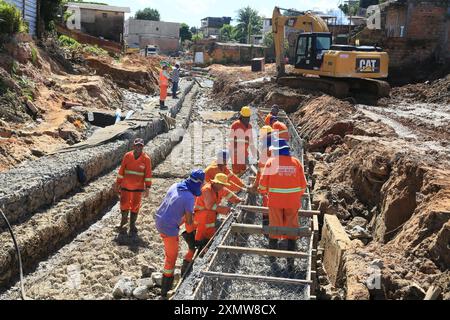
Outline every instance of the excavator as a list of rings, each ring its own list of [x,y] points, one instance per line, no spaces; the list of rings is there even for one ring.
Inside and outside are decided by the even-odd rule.
[[[378,98],[389,96],[390,89],[389,82],[382,80],[388,77],[389,55],[378,47],[374,46],[332,45],[332,36],[325,21],[319,16],[310,12],[299,13],[295,16],[282,16],[280,7],[274,7],[272,21],[277,71],[278,75],[277,80],[278,84],[296,88],[306,88],[319,90],[340,98],[344,98],[356,94],[366,94]],[[286,26],[300,31],[296,43],[293,65],[293,72],[286,74],[285,69],[286,60],[284,56],[285,30]]]

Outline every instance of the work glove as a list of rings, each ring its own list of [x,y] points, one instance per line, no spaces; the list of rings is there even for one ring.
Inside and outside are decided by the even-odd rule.
[[[196,245],[195,242],[195,235],[196,231],[194,230],[193,232],[187,233],[185,230],[182,234],[182,236],[188,245],[189,249],[191,250],[195,250]]]

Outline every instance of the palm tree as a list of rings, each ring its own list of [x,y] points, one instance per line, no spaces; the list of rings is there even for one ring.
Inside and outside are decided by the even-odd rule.
[[[237,39],[242,43],[250,43],[251,35],[257,34],[261,32],[262,26],[262,20],[259,16],[257,11],[253,9],[249,6],[238,10],[238,15],[237,20],[238,24],[236,27]]]

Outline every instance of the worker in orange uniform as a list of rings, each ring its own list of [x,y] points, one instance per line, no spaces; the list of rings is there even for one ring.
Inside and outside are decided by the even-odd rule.
[[[228,179],[228,183],[231,185],[226,188],[233,192],[238,192],[242,190],[246,191],[247,187],[243,181],[231,171],[228,169],[227,164],[230,157],[228,150],[222,150],[217,153],[217,157],[205,170],[205,181],[209,182],[214,179],[217,173],[222,173],[226,175]]]
[[[168,90],[170,76],[168,72],[168,65],[167,63],[163,63],[162,68],[160,72],[159,86],[160,88],[160,109],[164,110],[169,108],[165,105],[165,101],[167,97],[167,88]]]
[[[276,133],[278,138],[281,139],[282,139],[288,142],[290,137],[288,127],[283,122],[279,121],[277,117],[275,116],[271,116],[270,119],[270,125]]]
[[[143,150],[144,144],[144,140],[140,138],[135,138],[133,146],[133,151],[126,153],[122,161],[118,174],[115,186],[116,191],[120,193],[120,208],[122,217],[120,225],[118,227],[121,232],[128,221],[128,214],[130,211],[130,233],[137,233],[136,222],[141,203],[143,192],[146,199],[149,195],[149,192],[151,185],[152,172],[151,159]]]
[[[268,197],[269,219],[269,226],[299,228],[298,215],[298,211],[301,207],[301,198],[306,189],[307,184],[302,165],[299,160],[290,154],[290,148],[285,140],[274,140],[270,148],[272,155],[266,163],[262,173],[259,188],[263,193],[267,193]],[[278,240],[284,238],[288,239],[288,250],[295,252],[297,236],[287,236],[273,235],[269,234],[269,248],[274,249],[278,248]],[[288,267],[290,270],[293,266],[293,260],[288,261]]]
[[[250,190],[254,191],[258,190],[259,185],[262,172],[268,159],[270,158],[271,154],[269,148],[271,145],[273,128],[267,125],[261,128],[259,132],[259,151],[258,168],[256,177],[253,185]],[[262,206],[267,208],[267,199],[268,201],[267,193],[262,193]],[[268,214],[263,214],[263,225],[268,225]]]
[[[232,159],[232,170],[234,173],[239,175],[246,171],[249,160],[249,153],[251,152],[252,155],[256,155],[256,151],[253,142],[253,138],[252,127],[250,123],[251,111],[249,106],[243,106],[240,111],[240,118],[234,122],[231,126],[230,136],[229,138],[230,144],[230,148]]]
[[[203,171],[199,169],[191,172],[190,176],[186,179],[179,183],[174,183],[169,189],[155,215],[155,222],[156,228],[160,234],[164,244],[165,256],[165,260],[162,283],[161,296],[166,299],[168,291],[171,289],[174,279],[175,266],[178,254],[179,246],[179,228],[184,222],[187,230],[192,236],[194,231],[193,218],[195,198],[201,195],[201,190],[205,176]],[[185,259],[189,258],[190,250],[185,257]],[[192,238],[192,243],[194,242],[194,238]]]
[[[264,121],[265,125],[270,125],[270,117],[273,116],[278,116],[279,110],[279,106],[277,104],[273,104],[275,105],[272,105],[270,113],[266,115],[265,119]]]
[[[201,196],[196,199],[194,210],[195,210],[194,217],[194,223],[196,226],[196,230],[195,239],[197,247],[201,250],[212,237],[215,233],[216,229],[216,220],[217,214],[222,214],[227,215],[230,211],[230,207],[222,206],[220,204],[223,198],[229,202],[234,203],[244,202],[244,200],[240,198],[234,193],[227,189],[230,185],[226,175],[222,173],[218,173],[213,180],[203,186]]]

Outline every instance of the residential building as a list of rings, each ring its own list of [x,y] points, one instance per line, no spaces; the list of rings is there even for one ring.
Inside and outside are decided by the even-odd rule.
[[[23,20],[27,22],[29,27],[29,33],[32,35],[36,35],[37,31],[38,17],[38,0],[5,0],[6,2],[15,6],[20,10]]]
[[[73,14],[67,18],[66,25],[69,30],[78,30],[89,35],[121,43],[123,41],[124,31],[125,13],[130,13],[130,8],[126,7],[119,7],[106,5],[102,5],[78,2],[70,2],[65,5],[66,11]]]
[[[179,32],[181,25],[180,23],[167,22],[161,21],[139,20],[130,17],[125,23],[125,40],[128,47],[142,49],[149,45],[157,46],[159,52],[167,54],[179,50],[180,40]]]
[[[231,20],[232,20],[231,17],[207,17],[201,20],[201,26],[200,31],[203,33],[204,37],[209,37],[213,36],[215,37],[219,36],[219,31],[222,26],[226,24],[230,24]]]

